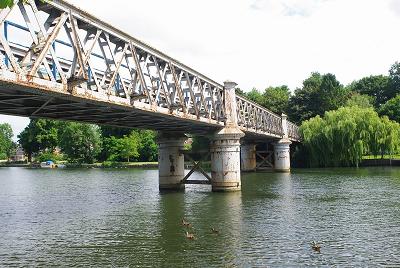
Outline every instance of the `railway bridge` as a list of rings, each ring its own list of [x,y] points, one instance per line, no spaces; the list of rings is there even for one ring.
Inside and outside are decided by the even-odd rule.
[[[274,160],[268,160],[264,155],[262,162],[272,164],[277,171],[290,171],[290,143],[299,141],[298,127],[287,120],[286,115],[278,115],[235,93],[236,83],[229,81],[220,84],[154,48],[65,1],[55,0],[47,2],[31,0],[17,1],[13,8],[0,9],[0,114],[76,121],[120,127],[152,129],[159,132],[159,189],[182,189],[185,183],[210,183],[214,191],[241,190],[240,170],[256,170],[256,143],[273,143]],[[210,137],[211,176],[199,169],[208,178],[204,182],[187,180],[193,170],[185,175],[183,150],[186,134],[205,135]],[[195,163],[194,169],[199,166]]]

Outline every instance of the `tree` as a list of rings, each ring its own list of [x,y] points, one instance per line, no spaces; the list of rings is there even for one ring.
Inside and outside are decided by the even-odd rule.
[[[336,78],[336,76],[330,73],[321,76],[321,85],[317,91],[321,101],[319,104],[320,110],[320,114],[326,111],[335,110],[344,105],[349,96],[348,92],[340,83]]]
[[[0,0],[0,9],[4,9],[4,8],[8,7],[10,8],[14,6],[15,2],[14,0]],[[26,0],[22,0],[22,2],[26,3],[28,1]],[[41,2],[45,2],[49,0],[40,0]]]
[[[55,120],[43,119],[32,119],[28,125],[18,136],[19,142],[27,154],[28,156],[28,161],[31,162],[32,160],[32,154],[42,152],[53,152],[58,145],[59,141],[59,128],[60,122]]]
[[[121,138],[125,136],[130,134],[132,130],[131,128],[116,127],[110,126],[100,126],[101,135],[105,138],[113,136],[119,138]]]
[[[351,96],[346,102],[345,106],[351,107],[353,106],[357,106],[361,108],[373,108],[372,101],[373,103],[373,98],[367,95],[363,95],[356,92],[355,92],[351,94]]]
[[[262,94],[255,88],[254,88],[244,96],[246,97],[250,100],[260,105],[262,105],[264,99]]]
[[[14,144],[12,140],[13,134],[13,132],[10,124],[6,123],[2,123],[4,124],[0,124],[0,159],[6,159],[10,158],[11,155],[14,147]]]
[[[60,131],[60,146],[63,153],[67,156],[69,160],[73,162],[84,163],[93,163],[95,160],[101,149],[101,136],[100,131],[98,126],[90,124],[84,124],[73,122],[63,122]]]
[[[388,76],[380,75],[365,77],[359,80],[352,82],[349,87],[350,90],[358,93],[372,97],[374,107],[378,108],[389,99],[395,97],[392,89],[390,86],[390,80]]]
[[[397,96],[389,100],[380,107],[379,112],[381,115],[385,115],[388,116],[389,119],[394,120],[398,122],[400,122],[400,94],[397,95]]]
[[[136,131],[138,132],[140,138],[139,149],[138,147],[139,155],[139,160],[147,162],[148,161],[152,162],[153,161],[157,161],[158,155],[158,147],[156,141],[157,136],[155,131],[149,130],[140,130]]]
[[[277,87],[270,87],[266,88],[263,94],[262,106],[263,106],[271,111],[279,114],[283,113],[287,113],[288,104],[290,95],[290,89],[285,85]]]
[[[369,153],[373,153],[374,155],[387,153],[391,154],[398,151],[400,143],[399,138],[400,126],[397,122],[390,121],[387,117],[379,118],[378,114],[371,108],[361,108],[356,105],[351,107],[343,107],[333,111],[326,112],[322,119],[319,115],[303,122],[300,129],[303,137],[303,143],[307,151],[305,155],[309,155],[309,162],[310,166],[357,166],[362,159],[362,156]]]
[[[312,75],[303,82],[303,87],[295,90],[295,94],[289,99],[288,112],[289,118],[296,123],[300,123],[303,121],[318,115],[322,116],[325,112],[325,111],[334,110],[344,105],[349,95],[348,90],[342,86],[333,74],[326,74],[322,75],[316,72],[311,74]]]
[[[125,159],[129,162],[130,162],[130,158],[133,157],[137,158],[139,156],[139,152],[138,151],[140,142],[140,138],[138,133],[134,131],[133,130],[129,136],[125,136],[121,139],[121,143],[120,156],[124,159]]]
[[[10,8],[14,5],[14,0],[0,0],[0,8],[3,9],[7,7],[11,7]]]

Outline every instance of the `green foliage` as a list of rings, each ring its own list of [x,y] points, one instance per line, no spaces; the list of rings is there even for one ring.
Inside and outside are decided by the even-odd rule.
[[[209,148],[210,143],[210,139],[208,137],[202,136],[193,136],[192,139],[192,148],[191,148],[193,152],[200,151],[208,150]]]
[[[105,137],[103,139],[103,156],[105,160],[110,161],[131,161],[133,157],[134,160],[145,161],[153,161],[157,159],[157,151],[158,153],[157,145],[155,141],[156,136],[154,131],[146,130],[131,130],[130,134],[119,138],[115,136]]]
[[[108,137],[110,138],[105,138],[105,145],[108,149],[108,156],[107,161],[121,161],[125,160],[130,163],[131,158],[137,158],[139,155],[138,149],[139,149],[140,138],[138,132],[132,131],[129,135],[121,138],[117,138],[114,136]]]
[[[235,91],[236,95],[245,96],[246,94],[244,91],[239,88],[235,88]]]
[[[360,94],[367,95],[372,98],[372,104],[377,108],[388,100],[394,97],[394,93],[390,85],[390,80],[388,76],[379,75],[373,76],[365,77],[359,80],[353,82],[349,85],[349,89]]]
[[[304,122],[301,126],[300,130],[302,134],[304,145],[308,152],[310,166],[357,166],[362,159],[362,156],[368,153],[378,154],[386,152],[392,154],[399,149],[400,142],[399,138],[400,126],[397,122],[390,121],[387,117],[379,118],[378,114],[371,108],[361,108],[357,106],[351,107],[342,107],[335,111],[326,112],[323,118],[317,116]]]
[[[101,136],[99,128],[97,126],[89,124],[84,124],[72,122],[63,122],[60,131],[60,147],[62,151],[67,157],[71,162],[86,163],[93,163],[98,155],[101,149]]]
[[[381,115],[385,115],[389,117],[389,119],[394,120],[397,122],[400,122],[400,94],[397,95],[397,96],[389,100],[384,104],[380,107],[379,112]]]
[[[387,100],[394,97],[396,95],[400,93],[400,62],[395,62],[391,67],[389,71],[390,87],[391,96],[388,97]]]
[[[0,9],[4,9],[4,8],[8,7],[10,8],[14,6],[15,1],[13,0],[0,0]],[[23,3],[28,3],[28,0],[22,0]],[[47,0],[40,0],[42,2],[44,2],[42,3],[49,1]]]
[[[11,7],[10,8],[14,5],[14,0],[0,0],[0,8],[3,9],[7,7]]]
[[[290,94],[290,89],[285,85],[277,87],[267,87],[263,93],[254,88],[250,92],[241,94],[256,103],[264,107],[265,107],[273,112],[280,114],[282,113],[286,113],[288,105]]]
[[[269,87],[264,91],[263,96],[263,101],[262,105],[273,112],[280,114],[285,113],[287,113],[288,105],[290,94],[290,89],[285,85],[277,87]]]
[[[300,123],[303,121],[318,115],[322,116],[324,112],[337,109],[345,104],[349,96],[349,91],[341,85],[333,74],[326,74],[322,75],[318,73],[312,73],[310,77],[303,82],[303,87],[295,90],[295,94],[290,98],[288,106],[288,114],[290,119],[296,123]]]
[[[11,126],[7,123],[3,123],[5,124],[0,124],[0,159],[6,159],[10,157],[12,153],[14,148],[14,144],[12,140],[13,134],[13,132]]]
[[[131,133],[132,129],[126,128],[117,127],[109,126],[101,126],[100,128],[102,137],[109,137],[113,136],[119,138],[121,138]]]
[[[32,154],[47,151],[53,152],[59,143],[59,121],[46,119],[32,119],[27,127],[18,135],[19,141],[28,156],[30,162]]]
[[[138,132],[140,141],[138,150],[139,152],[139,159],[137,160],[147,162],[157,161],[158,157],[158,147],[156,141],[156,136],[157,136],[155,131],[147,130],[139,130]]]
[[[373,98],[367,95],[363,95],[356,92],[354,93],[352,93],[351,96],[346,102],[345,106],[351,107],[353,106],[357,106],[361,108],[373,108],[372,101],[373,103]]]
[[[45,151],[47,152],[42,152],[37,155],[36,157],[36,161],[41,162],[50,161],[54,161],[52,162],[56,163],[63,160],[63,156],[59,154],[53,152]]]
[[[261,93],[255,88],[254,88],[244,96],[246,97],[250,100],[262,106],[264,99]]]

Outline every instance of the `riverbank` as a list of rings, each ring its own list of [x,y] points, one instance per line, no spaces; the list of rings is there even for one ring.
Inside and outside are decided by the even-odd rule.
[[[61,162],[56,164],[61,164],[67,168],[143,168],[141,169],[150,168],[157,168],[158,166],[158,162],[108,162],[88,164],[82,163],[72,163]],[[36,168],[40,168],[40,164],[38,163],[18,163],[0,162],[0,167],[15,167]]]
[[[400,159],[364,159],[360,164],[361,167],[366,167],[383,166],[400,166]]]
[[[68,163],[63,161],[56,163],[61,165],[65,168],[132,168],[147,169],[147,168],[151,169],[158,168],[158,162],[107,162],[87,164],[85,163]],[[36,168],[40,168],[40,163],[11,163],[4,161],[0,162],[0,167],[15,167]],[[211,169],[211,163],[206,161],[201,164],[202,168],[206,169]],[[185,168],[190,170],[193,166],[193,162],[185,162]]]

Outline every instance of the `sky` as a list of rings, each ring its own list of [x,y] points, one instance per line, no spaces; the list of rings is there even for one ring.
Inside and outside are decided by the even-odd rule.
[[[187,0],[145,0],[140,1],[122,0],[68,0],[68,1],[165,53],[209,77],[221,83],[226,80],[234,80],[245,92],[254,88],[262,90],[269,86],[287,85],[293,90],[300,85],[312,72],[333,73],[343,85],[366,76],[378,74],[386,74],[393,63],[400,60],[400,36],[398,32],[400,24],[400,0],[203,0],[199,1]],[[0,115],[0,122],[10,122],[16,135],[25,127],[29,119]]]

